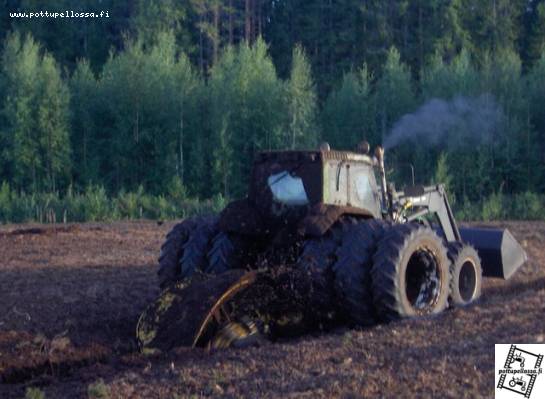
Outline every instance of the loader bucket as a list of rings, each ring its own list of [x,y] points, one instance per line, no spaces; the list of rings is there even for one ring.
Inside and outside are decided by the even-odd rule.
[[[514,274],[516,270],[526,262],[527,258],[527,254],[521,246],[507,229],[469,228],[460,228],[462,240],[475,247],[481,259],[483,272],[483,276],[488,277],[499,277],[507,280]]]

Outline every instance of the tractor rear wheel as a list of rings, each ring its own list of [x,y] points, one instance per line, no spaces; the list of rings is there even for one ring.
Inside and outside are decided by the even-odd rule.
[[[456,242],[448,244],[448,257],[451,262],[450,269],[450,292],[449,301],[452,306],[465,306],[473,302],[481,296],[482,272],[481,262],[477,252],[472,246]]]
[[[298,259],[298,266],[303,269],[312,273],[327,273],[336,259],[336,252],[338,247],[342,241],[343,235],[343,231],[347,229],[352,224],[347,221],[341,220],[330,229],[324,236],[318,237],[313,237],[306,240],[303,244],[301,254]]]
[[[219,274],[233,268],[235,263],[235,245],[231,236],[227,233],[223,232],[218,232],[212,239],[210,249],[207,254],[208,261],[204,270],[207,273]]]
[[[390,321],[407,317],[415,317],[439,313],[446,308],[449,294],[449,262],[446,249],[441,239],[431,228],[416,224],[402,224],[391,227],[379,242],[377,251],[373,258],[374,263],[371,271],[373,300],[378,316],[385,321]]]
[[[337,255],[339,247],[343,241],[346,234],[351,228],[355,226],[356,219],[350,218],[343,218],[334,224],[326,234],[320,237],[313,237],[306,239],[302,246],[301,253],[297,261],[297,268],[304,271],[310,278],[316,294],[311,302],[313,309],[321,323],[327,323],[322,327],[327,328],[330,323],[333,324],[337,316],[336,296],[334,284],[335,274],[332,267],[337,261]]]
[[[217,217],[213,216],[214,217],[205,217],[201,218],[200,222],[192,231],[188,239],[183,248],[183,253],[180,260],[180,277],[183,278],[190,277],[194,272],[206,269],[207,258],[207,254],[210,248],[213,237],[218,233],[217,228]]]
[[[217,217],[198,217],[190,218],[176,225],[168,234],[166,240],[161,249],[161,254],[159,260],[159,284],[162,289],[192,275],[197,271],[202,271],[206,273],[218,274],[234,268],[238,263],[235,258],[235,245],[230,235],[217,229]]]
[[[177,281],[180,273],[179,266],[179,262],[183,252],[183,247],[189,238],[191,232],[200,223],[200,218],[195,217],[193,218],[189,218],[174,226],[171,231],[167,234],[166,239],[161,248],[159,259],[158,279],[160,288],[163,289]]]
[[[337,251],[337,262],[332,266],[335,273],[335,287],[337,295],[341,302],[342,312],[351,323],[362,326],[368,326],[377,323],[372,301],[370,275],[372,264],[372,258],[378,242],[384,233],[386,222],[379,220],[365,220],[349,227],[344,235],[342,244]]]

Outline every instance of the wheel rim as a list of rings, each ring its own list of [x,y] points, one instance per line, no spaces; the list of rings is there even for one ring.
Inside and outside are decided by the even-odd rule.
[[[476,289],[476,268],[474,262],[469,258],[464,261],[461,267],[458,278],[458,287],[461,298],[465,301],[470,301],[473,297],[475,293]]]
[[[437,303],[441,293],[441,268],[440,263],[433,251],[425,247],[421,247],[414,251],[408,261],[405,273],[405,294],[413,310],[418,314],[424,314],[431,313]]]

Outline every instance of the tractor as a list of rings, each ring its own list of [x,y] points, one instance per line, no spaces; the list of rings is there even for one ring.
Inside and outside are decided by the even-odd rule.
[[[150,351],[165,350],[182,345],[215,348],[243,345],[262,338],[272,339],[300,334],[317,329],[326,330],[342,324],[363,327],[399,319],[435,315],[450,307],[466,306],[476,301],[481,293],[482,276],[508,279],[526,260],[526,254],[508,230],[472,228],[458,228],[443,185],[424,186],[410,185],[399,191],[386,179],[384,151],[379,145],[371,155],[369,143],[363,141],[354,152],[332,150],[326,142],[313,151],[270,151],[258,153],[253,164],[247,197],[232,202],[218,215],[188,218],[172,228],[161,249],[158,274],[162,294],[142,313],[137,326],[137,338],[141,349]]]

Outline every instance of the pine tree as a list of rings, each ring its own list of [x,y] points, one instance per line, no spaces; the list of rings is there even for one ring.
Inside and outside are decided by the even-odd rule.
[[[173,80],[170,85],[174,91],[172,98],[178,114],[177,123],[177,131],[178,133],[176,142],[178,151],[177,152],[176,166],[177,174],[183,185],[187,184],[187,174],[186,169],[194,168],[198,170],[192,175],[196,177],[202,174],[202,170],[199,170],[199,162],[190,162],[188,167],[186,160],[189,154],[198,151],[202,154],[203,149],[194,145],[200,142],[202,132],[196,127],[195,114],[200,111],[196,106],[201,84],[188,58],[185,54],[181,54],[178,58],[174,66]]]
[[[100,155],[97,151],[94,134],[96,130],[96,119],[98,116],[95,109],[97,100],[98,86],[96,79],[87,60],[81,60],[78,64],[74,73],[70,81],[71,103],[71,127],[72,159],[74,174],[74,181],[79,185],[85,186],[92,181],[97,181],[99,177],[96,173],[98,164],[97,162]]]
[[[289,80],[286,87],[287,121],[286,137],[283,144],[284,147],[294,149],[306,145],[308,146],[316,144],[318,136],[316,121],[317,103],[316,93],[312,79],[312,72],[303,49],[299,46],[296,46],[293,51],[292,60],[292,66]]]
[[[60,181],[66,182],[70,173],[70,146],[68,132],[69,95],[67,86],[61,78],[60,71],[51,55],[42,53],[39,45],[28,34],[22,42],[18,32],[8,36],[2,58],[4,88],[6,96],[3,106],[6,126],[3,136],[9,150],[3,153],[4,161],[13,173],[14,180],[18,188],[31,187],[33,191],[44,190],[56,190]]]
[[[277,78],[275,69],[267,52],[267,45],[259,39],[251,46],[245,42],[236,48],[228,48],[211,71],[211,76],[209,81],[211,145],[213,156],[212,175],[218,191],[227,196],[239,196],[247,191],[247,181],[255,153],[260,150],[276,148],[281,145],[284,118],[283,83]]]
[[[134,16],[131,21],[133,25],[133,29],[144,43],[151,44],[156,43],[160,35],[167,31],[171,31],[181,45],[189,45],[189,39],[187,29],[187,20],[189,11],[187,2],[180,2],[172,0],[163,0],[159,2],[150,0],[138,0],[135,7]]]
[[[450,99],[457,95],[474,96],[478,95],[482,90],[481,80],[478,72],[473,66],[468,52],[463,48],[459,55],[454,58],[450,63],[445,63],[439,53],[437,52],[423,72],[421,85],[424,101],[436,97],[446,99]]]
[[[534,64],[540,59],[541,55],[545,49],[545,1],[541,0],[528,1],[528,4],[524,16],[523,33],[521,41],[521,56],[526,70],[531,69]]]
[[[381,137],[377,136],[376,127],[374,119],[374,105],[371,95],[371,77],[365,64],[359,71],[349,72],[344,75],[342,83],[339,88],[331,93],[326,102],[322,114],[324,137],[334,148],[354,149],[360,141],[366,140],[373,144],[381,142]]]
[[[197,116],[192,110],[192,92],[196,78],[186,57],[177,55],[174,32],[165,32],[157,35],[155,44],[149,47],[145,47],[142,40],[127,41],[125,52],[112,56],[105,66],[100,81],[100,95],[105,105],[99,111],[105,118],[106,124],[100,127],[103,141],[108,148],[100,168],[110,171],[108,177],[108,185],[118,190],[124,187],[133,189],[141,185],[154,192],[162,192],[175,175],[182,179],[185,166],[184,159],[190,149],[186,148],[191,136],[189,132],[193,125],[191,119]]]
[[[38,151],[35,128],[36,124],[35,107],[36,102],[37,72],[39,64],[39,46],[29,35],[22,41],[20,35],[16,32],[7,37],[2,57],[2,66],[5,100],[2,108],[6,124],[3,134],[5,146],[3,157],[6,168],[11,171],[13,180],[18,187],[31,186],[35,190],[38,186]]]
[[[412,87],[411,75],[408,69],[400,60],[400,54],[395,48],[391,48],[388,54],[381,76],[377,82],[375,92],[377,108],[378,125],[383,139],[387,132],[398,119],[413,108],[414,104],[414,95]]]
[[[502,50],[514,50],[521,34],[519,23],[522,14],[527,6],[528,0],[463,0],[463,6],[460,10],[464,27],[471,34],[472,51],[479,60],[486,52],[494,52]]]
[[[129,30],[135,9],[133,0],[102,0],[98,2],[94,0],[58,0],[54,2],[47,2],[47,8],[42,0],[21,0],[19,1],[9,1],[6,10],[11,12],[18,11],[34,12],[41,11],[64,13],[68,10],[76,13],[93,12],[97,14],[101,12],[108,13],[108,17],[104,14],[93,18],[69,17],[47,18],[34,18],[30,21],[24,18],[11,18],[12,29],[18,30],[23,34],[29,33],[51,53],[62,68],[67,67],[71,70],[75,69],[78,60],[82,58],[88,59],[94,70],[99,70],[107,58],[111,48],[119,49],[122,45],[124,36]],[[149,23],[153,22],[150,18]]]
[[[448,162],[448,153],[442,152],[439,156],[437,160],[437,165],[435,171],[434,179],[433,180],[435,184],[443,184],[447,193],[449,194],[449,198],[451,205],[455,205],[455,197],[453,187],[453,179],[451,174],[450,174]]]
[[[543,167],[545,163],[545,110],[543,106],[543,101],[545,98],[545,51],[539,60],[531,70],[527,80],[529,100],[528,115],[529,123],[534,128],[525,139],[527,154],[530,161],[527,173],[531,182],[531,187],[535,187],[535,191],[542,192],[545,190],[545,171]]]
[[[45,188],[54,192],[59,186],[66,185],[71,176],[71,163],[70,159],[71,151],[69,133],[69,91],[68,86],[61,77],[60,71],[53,57],[46,53],[43,57],[39,73],[40,85],[37,106],[37,122],[39,150],[41,155],[45,174]]]

